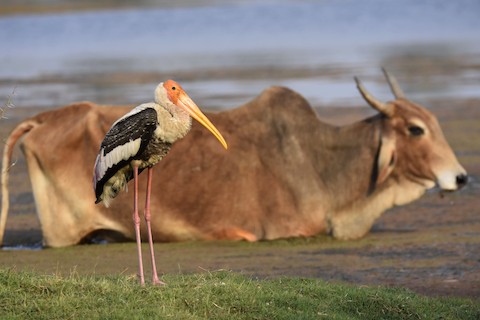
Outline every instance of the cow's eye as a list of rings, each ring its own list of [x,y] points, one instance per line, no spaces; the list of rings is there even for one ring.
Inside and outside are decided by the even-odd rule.
[[[424,134],[424,129],[418,126],[412,125],[413,126],[409,126],[408,129],[409,133],[413,136],[420,136]]]

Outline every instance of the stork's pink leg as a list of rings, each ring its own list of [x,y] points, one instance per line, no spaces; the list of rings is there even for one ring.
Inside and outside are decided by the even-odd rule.
[[[151,222],[150,203],[151,187],[152,183],[153,167],[149,167],[148,169],[147,186],[146,195],[145,214],[145,218],[147,226],[150,251],[152,266],[152,271],[153,275],[152,280],[153,284],[158,285],[165,285],[165,283],[159,280],[156,268],[156,265],[154,253],[153,240],[151,228]]]
[[[134,211],[133,218],[135,230],[137,246],[138,257],[139,265],[139,273],[140,283],[142,286],[145,284],[143,267],[142,254],[141,242],[140,225],[140,219],[138,209],[138,167],[133,165],[134,179]]]

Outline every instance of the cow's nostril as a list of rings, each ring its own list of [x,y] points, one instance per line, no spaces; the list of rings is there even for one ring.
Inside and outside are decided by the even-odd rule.
[[[462,174],[457,176],[456,177],[456,183],[458,188],[460,188],[466,185],[468,181],[468,176],[464,174]]]

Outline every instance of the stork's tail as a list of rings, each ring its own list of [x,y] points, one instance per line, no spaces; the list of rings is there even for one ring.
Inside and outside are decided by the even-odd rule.
[[[0,216],[0,246],[4,245],[3,244],[3,240],[6,224],[9,207],[9,191],[8,187],[9,177],[9,171],[12,166],[11,160],[14,147],[18,139],[38,125],[39,123],[33,119],[29,119],[19,124],[10,134],[5,143],[3,154],[1,177],[2,199],[2,206]]]

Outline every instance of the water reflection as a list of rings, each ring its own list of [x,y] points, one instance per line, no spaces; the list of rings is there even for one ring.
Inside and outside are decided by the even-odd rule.
[[[39,251],[43,249],[43,245],[39,243],[31,245],[23,245],[9,246],[5,246],[1,247],[1,250],[8,251],[28,250],[33,251]]]

